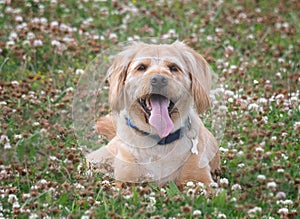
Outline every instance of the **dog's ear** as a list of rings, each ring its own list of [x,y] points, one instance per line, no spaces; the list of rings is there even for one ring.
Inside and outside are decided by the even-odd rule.
[[[109,91],[109,101],[111,109],[115,112],[120,112],[124,107],[124,85],[126,80],[128,68],[134,55],[134,48],[133,46],[129,46],[123,51],[118,54],[115,58],[111,66],[108,70],[107,80],[108,80],[110,88]]]
[[[209,65],[203,57],[192,49],[183,43],[179,42],[175,42],[174,45],[183,51],[183,55],[187,66],[186,67],[191,81],[191,85],[190,92],[193,97],[195,106],[198,113],[200,114],[206,111],[210,106],[210,100],[209,95],[212,77],[213,73]]]

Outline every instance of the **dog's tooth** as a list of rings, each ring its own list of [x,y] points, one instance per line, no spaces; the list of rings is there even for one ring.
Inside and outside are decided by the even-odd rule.
[[[147,98],[145,102],[146,102],[147,109],[148,108],[151,112],[152,108],[150,102],[150,98]]]

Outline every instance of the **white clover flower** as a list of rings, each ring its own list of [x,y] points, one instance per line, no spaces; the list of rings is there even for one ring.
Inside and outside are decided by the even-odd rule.
[[[53,156],[49,156],[49,159],[53,161],[57,160],[57,157]]]
[[[168,35],[172,38],[174,38],[178,36],[178,34],[177,34],[175,29],[171,29],[168,31]]]
[[[278,171],[276,172],[280,173],[284,173],[284,169],[280,168],[276,170]]]
[[[234,101],[234,100],[231,96],[230,99],[229,97],[227,101],[230,103],[233,103]]]
[[[206,188],[205,184],[201,182],[197,182],[197,185],[199,188],[206,189]]]
[[[281,94],[276,95],[276,97],[274,98],[279,99],[284,99],[285,97],[285,95],[280,93]]]
[[[219,107],[219,110],[223,112],[227,112],[228,110],[228,108],[224,105],[223,105]]]
[[[36,127],[40,125],[40,123],[38,122],[34,122],[33,125],[34,126]]]
[[[47,18],[44,17],[40,18],[40,20],[41,24],[46,25],[48,22]]]
[[[35,47],[39,47],[43,45],[43,43],[40,39],[36,39],[35,41],[34,39],[33,46]]]
[[[237,166],[240,168],[244,168],[245,166],[245,164],[243,163],[239,163]]]
[[[203,213],[199,210],[194,210],[193,212],[193,216],[201,216],[202,214]]]
[[[255,84],[259,84],[259,81],[255,80],[253,80],[254,85]]]
[[[50,27],[53,28],[58,27],[59,24],[58,21],[53,21],[50,23]]]
[[[166,190],[164,188],[160,188],[160,193],[161,191],[164,195],[166,192]]]
[[[285,62],[284,58],[278,58],[278,62],[280,63],[284,63]]]
[[[32,185],[30,189],[33,190],[38,190],[40,187],[36,185]]]
[[[244,152],[242,151],[240,151],[236,154],[239,156],[243,156],[244,154]],[[243,144],[242,142],[241,144]]]
[[[288,208],[284,208],[286,207],[280,209],[279,208],[278,213],[282,215],[283,213],[283,215],[287,215],[289,211]]]
[[[237,200],[237,198],[233,197],[229,200],[232,202],[236,202]]]
[[[19,82],[15,80],[10,82],[12,83],[11,84],[15,86],[19,85]]]
[[[226,148],[221,147],[220,146],[219,151],[224,152],[228,152],[228,149]]]
[[[15,21],[20,23],[23,22],[23,17],[18,15],[15,17]]]
[[[8,202],[12,204],[13,203],[18,201],[18,199],[16,195],[14,194],[9,194],[8,198]]]
[[[227,96],[231,96],[230,97],[234,96],[234,92],[230,90],[225,90],[224,94]]]
[[[153,196],[149,197],[150,204],[149,202],[150,205],[155,205],[156,204],[156,200],[155,197],[151,197]]]
[[[68,26],[64,24],[60,24],[60,25],[59,27],[60,31],[64,31],[62,32],[67,31],[69,30],[69,26]]]
[[[23,137],[22,134],[16,134],[15,136],[14,134],[14,139],[17,140],[19,140]]]
[[[266,125],[268,122],[268,117],[267,116],[263,116],[262,119],[262,120]]]
[[[258,101],[260,104],[265,105],[269,102],[268,101],[266,98],[259,98]]]
[[[29,215],[29,219],[38,219],[40,217],[35,213],[33,213]]]
[[[262,141],[259,145],[261,146],[265,146],[266,142],[264,141]]]
[[[11,40],[10,40],[6,42],[6,48],[10,48],[15,45],[15,42]]]
[[[225,214],[221,213],[218,213],[217,218],[220,219],[226,219],[227,218]]]
[[[28,209],[20,208],[20,212],[23,213],[25,213],[29,215],[31,211],[32,210]],[[0,215],[1,217],[1,213]],[[1,209],[0,208],[0,210],[1,210]],[[46,218],[45,217],[45,219],[46,219]]]
[[[101,184],[104,185],[110,185],[110,182],[107,180],[103,180]]]
[[[266,176],[261,174],[257,176],[257,179],[262,181],[265,180],[266,180]]]
[[[221,28],[217,27],[216,29],[215,27],[215,32],[218,33],[223,32],[225,31]]]
[[[293,205],[294,204],[292,200],[288,199],[286,200],[284,200],[283,203],[285,205]]]
[[[277,140],[277,136],[272,136],[271,139],[271,141],[276,141]]]
[[[279,72],[277,72],[276,75],[280,80],[282,77],[281,73]]]
[[[15,32],[11,32],[9,36],[9,40],[14,41],[14,40],[18,40],[18,34]]]
[[[219,187],[217,183],[215,182],[213,182],[209,184],[209,187],[212,188],[218,188]]]
[[[52,46],[54,46],[58,47],[62,44],[60,42],[56,40],[52,40],[51,43]]]
[[[22,196],[23,199],[27,199],[31,197],[31,194],[29,193],[23,193]]]
[[[226,50],[233,52],[234,51],[234,47],[230,45],[229,44],[226,48]]]
[[[252,103],[248,105],[248,110],[251,111],[258,111],[259,109],[259,105],[255,103]]]
[[[186,184],[187,187],[194,187],[195,186],[194,182],[190,181],[189,180]]]
[[[242,189],[240,185],[238,184],[233,184],[231,188],[231,190],[236,191],[237,190],[241,190]]]
[[[35,38],[35,34],[32,32],[28,32],[27,35],[27,40],[31,40]]]
[[[280,200],[276,202],[276,204],[281,205],[288,206],[289,205],[293,205],[293,201],[289,199],[285,200]]]
[[[76,75],[80,75],[84,74],[84,70],[82,69],[76,69],[75,73]]]
[[[254,35],[253,34],[249,34],[248,36],[247,34],[247,39],[249,40],[253,40],[254,39]]]
[[[127,200],[131,199],[132,197],[132,195],[128,194],[129,195],[124,195],[123,198]]]
[[[70,87],[65,90],[68,92],[73,92],[74,90],[74,88],[72,87]]]
[[[40,182],[42,184],[47,184],[47,181],[45,179],[41,179]]]
[[[226,178],[221,178],[220,180],[220,184],[227,186],[229,184],[229,180]]]
[[[248,214],[251,218],[256,216],[257,214],[262,212],[262,208],[260,207],[255,207],[253,208],[248,210],[247,212]]]
[[[282,153],[281,156],[284,160],[288,160],[288,156],[286,154]]]
[[[118,39],[118,37],[116,33],[110,33],[109,38],[110,40],[114,40]]]
[[[295,103],[298,102],[298,97],[294,96],[293,96],[290,98],[291,102]]]
[[[186,193],[187,196],[190,197],[194,197],[196,191],[194,190],[196,189],[190,188],[189,188]]]
[[[36,17],[32,18],[30,22],[34,24],[39,24],[40,23],[40,19]]]
[[[11,142],[6,142],[4,145],[4,149],[6,149],[7,150],[12,148],[11,144],[9,143]]]
[[[267,184],[267,188],[271,189],[275,189],[277,186],[276,182],[268,182]]]
[[[79,183],[75,183],[75,188],[82,190],[85,188],[84,186]]]
[[[257,152],[263,153],[264,151],[265,150],[261,147],[256,147],[255,150]]]
[[[212,41],[213,39],[213,37],[209,35],[206,37],[207,42],[208,41]]]
[[[20,208],[20,204],[18,202],[14,202],[12,208]]]

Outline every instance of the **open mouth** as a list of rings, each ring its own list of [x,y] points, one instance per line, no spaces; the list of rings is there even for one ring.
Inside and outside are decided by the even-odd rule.
[[[151,115],[152,109],[153,109],[151,103],[151,99],[156,99],[164,101],[168,101],[167,109],[168,109],[169,116],[171,115],[173,110],[174,110],[175,103],[167,98],[161,95],[157,94],[148,94],[138,99],[138,102],[142,108],[144,112],[147,115],[148,119]]]
[[[173,129],[174,127],[173,120],[172,122],[171,115],[175,105],[175,103],[166,97],[158,94],[151,94],[143,97],[138,100],[139,103],[144,112],[146,121],[154,128],[155,128],[157,134],[162,138],[168,136]]]

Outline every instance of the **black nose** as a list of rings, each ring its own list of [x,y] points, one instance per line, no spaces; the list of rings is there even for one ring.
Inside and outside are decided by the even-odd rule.
[[[161,88],[167,85],[168,83],[168,78],[164,76],[159,74],[156,74],[152,76],[150,80],[151,85],[154,87]]]

